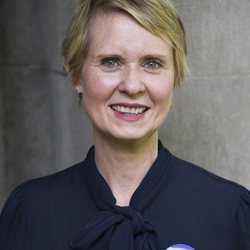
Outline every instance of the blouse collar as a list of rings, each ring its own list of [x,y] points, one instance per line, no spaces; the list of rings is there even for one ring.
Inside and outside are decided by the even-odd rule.
[[[83,171],[83,176],[88,190],[98,211],[96,215],[91,219],[89,223],[81,228],[76,234],[71,243],[71,248],[77,250],[92,249],[96,242],[104,238],[107,245],[107,249],[112,250],[137,250],[160,249],[160,241],[157,229],[153,227],[151,222],[146,222],[143,217],[144,213],[156,198],[160,194],[166,179],[165,177],[167,173],[170,154],[159,141],[158,146],[158,156],[139,186],[134,193],[131,199],[129,207],[122,207],[116,206],[116,200],[105,180],[99,172],[95,163],[95,159],[94,146],[90,149],[84,162]]]

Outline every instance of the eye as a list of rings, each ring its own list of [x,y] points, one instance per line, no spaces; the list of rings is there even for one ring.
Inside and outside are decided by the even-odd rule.
[[[149,72],[150,73],[160,73],[160,72],[163,67],[163,63],[158,59],[151,58],[149,59],[144,62],[142,66],[144,69],[144,70]]]
[[[153,70],[158,69],[162,67],[162,65],[159,61],[155,60],[150,60],[146,61],[146,62],[143,66],[148,69]]]
[[[109,68],[113,68],[119,66],[118,63],[117,59],[113,58],[106,58],[102,60],[101,64],[106,67]]]

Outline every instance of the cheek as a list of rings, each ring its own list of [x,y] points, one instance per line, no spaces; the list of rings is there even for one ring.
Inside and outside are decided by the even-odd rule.
[[[170,102],[172,97],[174,85],[174,76],[170,75],[166,76],[166,75],[164,76],[160,76],[156,79],[154,79],[153,84],[151,87],[151,96],[155,103],[159,104],[163,104],[165,106]]]
[[[117,77],[111,77],[103,75],[104,74],[97,71],[95,71],[88,70],[85,75],[84,73],[82,78],[83,90],[83,96],[86,96],[87,98],[91,98],[92,100],[97,98],[99,99],[103,99],[107,98],[112,94],[116,87],[118,82]]]

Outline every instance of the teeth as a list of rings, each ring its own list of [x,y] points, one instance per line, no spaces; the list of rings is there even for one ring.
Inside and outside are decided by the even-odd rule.
[[[122,106],[114,105],[110,107],[112,108],[112,109],[119,112],[127,114],[137,115],[143,113],[146,109],[145,107],[137,108],[133,107],[131,108]]]

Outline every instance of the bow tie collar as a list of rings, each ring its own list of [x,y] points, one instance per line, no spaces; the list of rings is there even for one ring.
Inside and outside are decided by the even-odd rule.
[[[132,196],[129,207],[120,207],[115,205],[116,201],[108,185],[95,166],[94,155],[94,147],[91,148],[84,163],[83,173],[86,184],[94,203],[98,210],[89,223],[78,230],[71,241],[71,249],[76,250],[98,250],[102,249],[113,250],[150,250],[161,249],[161,246],[159,234],[152,224],[144,218],[144,214],[150,206],[153,201],[159,194],[165,182],[164,177],[167,171],[167,164],[170,155],[159,141],[158,156],[154,163],[138,188]]]

